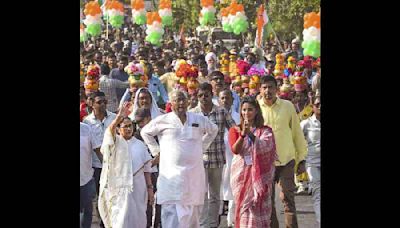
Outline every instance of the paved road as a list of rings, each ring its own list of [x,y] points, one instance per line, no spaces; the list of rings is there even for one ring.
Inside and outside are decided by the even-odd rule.
[[[311,196],[307,195],[297,195],[295,199],[298,219],[299,228],[316,228],[315,222],[316,222],[312,203]],[[276,189],[276,205],[277,209],[278,219],[280,223],[280,227],[285,228],[284,220],[284,216],[283,212],[282,205],[278,197],[279,193],[279,189]],[[100,228],[99,223],[99,218],[96,210],[93,215],[93,223],[91,228]],[[222,220],[219,228],[227,228],[226,216],[222,216]]]

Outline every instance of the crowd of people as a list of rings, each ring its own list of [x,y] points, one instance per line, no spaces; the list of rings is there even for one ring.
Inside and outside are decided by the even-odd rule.
[[[275,206],[275,184],[281,189],[280,198],[283,204],[286,227],[298,228],[295,201],[296,193],[309,192],[312,196],[317,222],[320,222],[320,59],[302,55],[299,37],[287,42],[266,41],[263,48],[246,44],[228,49],[221,40],[204,43],[198,37],[166,31],[161,47],[154,46],[145,41],[145,28],[132,23],[128,15],[121,30],[110,28],[100,36],[81,43],[80,70],[80,196],[81,228],[91,228],[93,210],[98,210],[101,220],[101,226],[106,228],[157,227],[171,228],[180,227],[219,227],[221,213],[227,213],[228,227],[279,227]],[[96,208],[92,203],[92,199],[97,199]]]

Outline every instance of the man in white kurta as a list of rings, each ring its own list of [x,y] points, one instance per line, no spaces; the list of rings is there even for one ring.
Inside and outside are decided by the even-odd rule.
[[[206,190],[205,181],[205,172],[203,162],[203,153],[209,146],[216,136],[218,129],[216,125],[209,121],[206,117],[193,113],[186,112],[188,103],[188,98],[186,93],[179,91],[173,91],[170,98],[173,112],[159,116],[153,120],[142,129],[141,135],[154,156],[160,153],[160,163],[159,175],[157,183],[157,204],[162,204],[161,215],[162,227],[191,228],[196,228],[200,227],[199,220]],[[154,136],[158,136],[159,144],[155,141]]]

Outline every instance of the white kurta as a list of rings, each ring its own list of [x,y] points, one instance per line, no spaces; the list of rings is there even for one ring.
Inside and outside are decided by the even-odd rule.
[[[176,113],[172,112],[167,114],[159,116],[153,120],[142,129],[141,135],[148,146],[153,155],[160,153],[160,166],[159,175],[157,183],[157,204],[164,204],[201,205],[204,203],[204,196],[206,191],[205,180],[205,172],[203,162],[203,153],[209,146],[216,136],[218,129],[216,125],[203,116],[193,113],[186,112],[187,120],[183,125]],[[155,141],[154,136],[158,136],[160,145]]]
[[[150,156],[145,145],[134,137],[127,141],[120,136],[116,135],[115,145],[108,130],[107,130],[102,148],[104,162],[100,182],[99,212],[104,224],[106,228],[145,228],[147,223],[146,211],[147,207],[147,188],[144,175],[144,172],[151,172]],[[107,146],[115,146],[113,150],[106,149]]]
[[[221,191],[220,191],[222,196],[221,197],[224,201],[233,200],[234,200],[230,183],[231,164],[232,164],[233,155],[228,142],[228,134],[229,130],[225,128],[224,139],[225,147],[226,163],[224,166],[222,176]],[[231,113],[232,118],[238,126],[240,123],[240,115],[236,112],[232,110]]]

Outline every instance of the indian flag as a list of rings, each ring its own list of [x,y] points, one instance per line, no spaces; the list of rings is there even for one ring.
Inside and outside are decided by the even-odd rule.
[[[257,10],[257,16],[256,21],[257,29],[255,41],[255,46],[258,47],[263,47],[264,42],[269,36],[269,35],[272,31],[272,27],[265,9],[264,6],[264,4],[261,4],[259,8]]]

